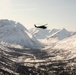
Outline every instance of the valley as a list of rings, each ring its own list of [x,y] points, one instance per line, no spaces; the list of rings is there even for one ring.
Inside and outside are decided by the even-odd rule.
[[[52,30],[46,29],[47,30],[33,28],[33,29],[28,30],[21,24],[11,20],[0,20],[0,75],[76,75],[76,32],[69,31],[64,28],[62,29],[50,29]]]

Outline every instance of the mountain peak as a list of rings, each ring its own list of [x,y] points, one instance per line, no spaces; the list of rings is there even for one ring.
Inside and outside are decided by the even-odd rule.
[[[50,38],[58,38],[56,39],[61,40],[70,36],[71,36],[71,32],[68,31],[64,28],[60,30],[50,36]]]
[[[31,34],[30,32],[29,34],[29,32],[21,23],[10,20],[4,19],[6,20],[0,20],[0,41],[3,41],[7,43],[20,45],[24,47],[33,48],[35,48],[37,45],[37,47],[41,45],[41,44],[37,39],[36,41],[36,37],[35,39]]]
[[[51,30],[47,29],[43,29],[37,28],[33,28],[29,30],[32,35],[33,35],[38,39],[44,39],[49,35],[49,31]]]
[[[62,30],[66,30],[64,27]]]
[[[62,29],[60,30],[63,31],[69,32],[64,28]]]

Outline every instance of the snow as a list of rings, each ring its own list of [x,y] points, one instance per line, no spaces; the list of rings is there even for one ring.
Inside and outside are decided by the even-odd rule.
[[[10,73],[13,73],[14,75],[18,75],[20,74],[16,73],[10,69],[8,69],[4,67],[2,68],[0,68],[1,69]]]
[[[53,38],[55,39],[51,38],[50,40],[50,36],[55,33],[59,31],[61,29],[51,29],[53,30],[49,29],[43,29],[37,28],[33,28],[29,30],[30,33],[36,38],[38,38],[36,39],[45,45],[49,45],[53,43],[53,44],[57,42],[59,40],[57,39]]]
[[[7,65],[11,64],[12,65],[11,61],[12,62],[14,62],[23,64],[28,66],[29,64],[29,66],[33,65],[33,66],[37,67],[41,64],[44,64],[45,62],[45,65],[48,63],[52,64],[51,60],[52,62],[57,61],[58,63],[58,60],[66,60],[68,61],[72,59],[72,60],[74,59],[75,61],[76,57],[76,32],[72,32],[68,31],[65,29],[64,28],[60,30],[61,29],[54,29],[50,30],[46,29],[45,30],[41,29],[35,29],[37,28],[32,29],[29,31],[21,24],[14,21],[4,20],[0,20],[0,58],[4,59],[3,58],[2,56],[4,56],[6,60],[5,61],[7,62],[1,61],[1,62],[6,64]],[[2,65],[1,69],[2,69],[9,72],[16,74],[13,70],[7,69],[9,68]],[[41,48],[43,45],[44,43],[45,47],[43,48]],[[74,63],[71,63],[71,65],[74,65]],[[37,48],[39,49],[36,49]],[[34,52],[35,51],[37,52]]]
[[[50,44],[50,45],[45,47],[43,50],[46,50],[48,54],[55,56],[49,59],[56,60],[67,60],[72,59],[76,57],[76,35],[72,35],[72,36],[64,39],[57,42],[53,45],[54,44]]]
[[[27,35],[32,39],[33,37],[31,33],[27,31],[26,30]]]
[[[15,21],[4,19],[6,20],[0,20],[0,41],[6,42],[7,43],[20,45],[24,47],[31,48],[36,48],[41,47],[42,44],[34,37],[33,37],[29,31],[21,24],[18,22],[17,24]]]
[[[68,31],[64,28],[60,30],[50,36],[50,38],[57,38],[58,40],[62,40],[63,39],[71,36],[71,32]]]
[[[29,58],[27,59],[23,62],[27,62],[31,63],[36,62],[34,63],[38,62],[36,63],[42,62],[46,62],[46,60],[42,60],[34,59]]]
[[[53,47],[55,48],[62,49],[66,49],[70,50],[68,49],[72,50],[76,50],[76,35],[74,35],[70,37],[58,42],[57,44],[56,42],[56,46]]]
[[[51,29],[53,30],[47,29],[43,29],[37,28],[33,28],[29,30],[31,34],[35,36],[36,38],[40,40],[41,38],[41,40],[44,39],[49,38],[49,36],[50,36],[56,32],[60,30],[61,29]]]
[[[45,39],[43,40],[48,39],[53,39],[62,40],[76,34],[76,32],[69,31],[64,28],[62,29],[43,29],[37,28],[33,28],[28,31],[33,35],[33,36],[39,40],[41,40]]]
[[[76,34],[76,32],[69,31],[64,28],[63,29],[38,29],[38,28],[33,28],[28,31],[31,32],[32,35],[39,40],[38,41],[39,41],[45,45],[45,48],[46,46],[54,47],[56,44],[57,43],[65,39],[68,39],[70,37]],[[59,44],[59,46],[57,47],[62,48],[62,46]],[[69,45],[70,46],[69,48],[72,46],[72,44]],[[64,45],[66,44],[63,41]],[[71,46],[70,45],[71,45]],[[60,46],[60,47],[59,46]],[[64,46],[63,47],[64,47]],[[68,48],[68,47],[67,48]]]
[[[35,28],[33,28],[29,30],[32,35],[34,35],[34,37],[36,37],[38,39],[43,39],[48,38],[46,37],[51,34],[49,32],[51,31],[47,29],[43,29],[37,28],[39,29]]]
[[[23,49],[23,47],[19,45],[15,44],[12,44],[1,41],[0,44],[4,46],[5,47],[16,48]]]
[[[12,47],[16,48],[23,49],[23,47],[28,48],[39,48],[43,46],[44,43],[45,46],[46,47],[41,50],[47,50],[47,53],[53,55],[53,54],[56,56],[52,58],[54,59],[58,59],[56,60],[63,59],[70,59],[76,57],[76,32],[71,32],[66,30],[65,28],[61,29],[54,29],[50,30],[46,29],[40,29],[34,28],[28,31],[23,25],[14,21],[4,20],[0,20],[0,45],[1,43],[0,49],[1,47],[3,51],[4,48],[4,50],[9,51],[7,47]],[[29,61],[29,60],[33,62],[34,61],[40,61],[40,62],[43,60],[41,60],[27,59],[23,61]],[[20,60],[18,61],[22,61],[24,60],[22,59],[26,57],[21,57],[19,58]]]

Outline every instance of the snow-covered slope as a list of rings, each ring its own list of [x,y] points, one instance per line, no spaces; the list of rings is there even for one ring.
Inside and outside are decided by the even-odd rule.
[[[54,29],[50,30],[50,35],[51,35],[59,31],[61,29]]]
[[[66,39],[64,38],[70,37],[72,32],[68,31],[64,28],[60,30],[50,36],[50,38],[57,38],[59,40]]]
[[[23,25],[19,23],[14,22],[16,21],[13,21],[9,20],[11,21],[7,20],[0,20],[0,41],[2,41],[13,44],[18,44],[24,47],[32,48],[36,48],[42,45],[41,44],[41,43],[35,39]]]
[[[74,35],[72,36],[67,38],[63,40],[59,41],[54,44],[50,44],[50,46],[47,46],[45,49],[45,51],[46,49],[49,54],[55,56],[50,59],[57,60],[67,60],[71,59],[76,58],[76,35]]]
[[[30,31],[33,36],[34,34],[34,38],[35,37],[46,46],[51,46],[52,47],[53,46],[58,42],[65,39],[70,37],[74,35],[76,35],[76,32],[69,31],[64,28],[62,29],[41,29],[37,28],[33,28],[28,31]]]
[[[56,49],[57,48],[58,49],[62,49],[67,50],[65,49],[70,50],[75,50],[76,52],[76,35],[74,35],[70,37],[58,42],[59,43],[55,43],[57,44],[53,47]]]
[[[29,30],[33,36],[34,35],[37,39],[44,39],[50,34],[49,31],[51,30],[37,28],[33,28]]]
[[[52,34],[58,31],[60,29],[51,29],[53,30],[47,29],[43,29],[37,28],[33,28],[29,30],[33,36],[34,35],[37,39],[44,39],[48,37]]]

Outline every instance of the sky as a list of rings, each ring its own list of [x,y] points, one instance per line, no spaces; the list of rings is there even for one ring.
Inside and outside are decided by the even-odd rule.
[[[47,27],[51,29],[55,28],[58,29],[66,28],[67,30],[76,31],[76,0],[0,0],[0,19],[6,19],[13,20],[19,22],[24,25],[27,29],[33,28],[34,26],[34,24],[41,25],[48,23]]]

